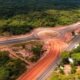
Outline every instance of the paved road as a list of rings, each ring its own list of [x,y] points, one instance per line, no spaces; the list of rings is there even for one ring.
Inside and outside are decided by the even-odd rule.
[[[21,76],[17,79],[20,80],[33,80],[42,79],[43,76],[40,75],[45,74],[47,73],[45,72],[51,69],[49,69],[51,65],[52,64],[57,62],[54,61],[58,60],[58,55],[59,57],[60,53],[64,47],[66,47],[65,43],[59,40],[60,41],[52,39],[50,42],[50,40],[48,41],[49,45],[48,46],[50,47],[47,48],[49,52],[48,53],[45,57],[34,66],[30,71],[26,72]],[[76,29],[79,28],[80,28],[80,23],[76,23],[78,24],[72,24],[74,25],[67,26],[63,28],[64,27],[60,28],[55,29],[57,28],[54,29],[48,28],[43,29],[45,28],[37,30],[33,30],[35,31],[32,33],[32,35],[25,37],[27,38],[22,38],[12,39],[8,40],[0,41],[0,45],[5,45],[9,44],[18,43],[25,41],[29,41],[34,39],[35,41],[35,39],[40,40],[38,39],[45,40],[46,43],[47,40],[46,39],[52,38],[56,37],[54,38],[60,38],[64,37],[65,33],[70,32],[71,30],[71,32]]]
[[[54,60],[49,67],[36,79],[39,80],[45,80],[50,76],[53,71],[53,69],[54,71],[56,67],[60,64],[61,60],[61,58],[59,54],[56,59],[55,58],[55,62]]]
[[[54,28],[41,28],[36,30],[36,29],[28,36],[21,38],[23,37],[19,38],[14,39],[16,38],[2,41],[0,41],[0,45],[6,45],[11,44],[18,43],[26,41],[35,40],[39,40],[40,38],[40,40],[52,38],[60,38],[64,37],[65,33],[70,32],[78,28],[80,28],[80,23],[78,23],[64,27]]]
[[[39,76],[38,79],[39,80],[46,80],[48,77],[57,66],[61,60],[61,57],[58,55],[56,59],[54,59],[56,60],[52,62],[52,64],[48,67],[49,68],[45,70],[47,71],[43,71],[45,72]],[[75,45],[80,43],[80,35],[78,35],[74,36],[74,38],[69,42],[71,43],[69,43],[67,48],[65,48],[66,51],[70,51],[75,48]]]
[[[26,37],[22,38],[11,39],[2,41],[0,41],[0,45],[5,45],[12,44],[19,43],[32,40],[38,40],[37,36],[36,38],[33,34]]]
[[[47,67],[52,66],[50,65],[54,62],[55,64],[55,60],[56,60],[60,57],[57,57],[61,54],[60,53],[65,46],[66,44],[63,42],[59,40],[54,39],[56,40],[51,39],[53,40],[49,40],[47,44],[48,48],[48,52],[46,57],[45,57],[38,63],[29,71],[25,73],[20,77],[19,76],[18,80],[40,80],[41,77],[38,77],[44,73],[44,71],[49,70],[51,70]],[[63,46],[60,46],[61,45]]]
[[[70,51],[75,48],[76,44],[79,44],[80,42],[80,35],[76,35],[70,42],[69,45],[66,50],[69,51]]]

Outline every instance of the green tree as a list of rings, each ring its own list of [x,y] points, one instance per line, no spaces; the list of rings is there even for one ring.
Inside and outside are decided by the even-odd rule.
[[[31,48],[32,53],[33,51],[34,56],[32,56],[31,60],[32,62],[36,62],[41,56],[43,54],[42,49],[42,45],[40,44],[38,44],[34,46]]]
[[[68,59],[70,56],[69,52],[65,52],[67,51],[61,53],[63,54],[61,54],[62,60],[62,64],[61,62],[62,65],[65,64],[69,63]]]
[[[80,51],[80,46],[77,47],[77,48],[72,51],[72,53],[79,53]]]
[[[80,53],[73,53],[71,56],[74,61],[75,66],[76,65],[79,65],[80,63]]]
[[[19,59],[12,59],[14,60],[10,60],[5,66],[7,69],[8,71],[9,69],[10,75],[10,76],[14,76],[12,75],[16,76],[20,74],[26,69],[25,66],[24,62],[23,62]]]
[[[9,52],[5,51],[0,51],[0,65],[2,65],[8,61],[9,59]]]
[[[4,67],[0,67],[0,80],[8,80],[9,76],[9,71]]]
[[[40,57],[42,53],[42,45],[40,44],[33,46],[31,50],[35,56]]]
[[[65,51],[61,53],[61,55],[62,59],[70,57],[69,56],[69,52],[68,52]]]

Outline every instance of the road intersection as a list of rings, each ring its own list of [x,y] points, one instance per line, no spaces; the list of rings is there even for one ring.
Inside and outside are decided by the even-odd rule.
[[[68,46],[69,47],[72,49],[74,44],[76,41],[77,39],[77,42],[80,42],[80,38],[79,34],[78,37],[74,37],[74,39],[72,39],[72,42],[70,42],[69,46],[65,40],[65,34],[71,32],[71,33],[76,30],[79,29],[80,29],[80,23],[77,23],[75,24],[64,27],[54,28],[40,28],[35,30],[28,36],[21,38],[12,39],[1,41],[0,40],[0,45],[5,45],[17,43],[28,41],[35,40],[40,40],[44,41],[44,42],[47,47],[47,55],[41,60],[31,69],[27,72],[27,71],[16,80],[43,80],[45,76],[51,69],[51,68],[55,66],[56,63],[57,65],[57,61],[60,60],[60,53],[65,50]]]

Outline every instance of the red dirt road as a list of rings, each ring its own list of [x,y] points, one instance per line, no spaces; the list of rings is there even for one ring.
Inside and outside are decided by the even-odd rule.
[[[56,60],[58,55],[60,55],[60,52],[66,47],[68,46],[63,42],[61,40],[55,39],[51,39],[45,42],[48,42],[45,44],[47,47],[47,55],[44,57],[46,58],[44,58],[40,61],[31,69],[27,72],[27,71],[16,80],[35,80],[48,68],[53,61],[55,62],[55,60]]]

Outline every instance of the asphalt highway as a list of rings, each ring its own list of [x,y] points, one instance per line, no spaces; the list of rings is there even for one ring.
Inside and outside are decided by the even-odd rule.
[[[64,27],[54,28],[41,28],[36,30],[35,28],[34,32],[33,30],[31,34],[30,32],[30,35],[27,36],[22,38],[23,37],[19,38],[14,39],[16,38],[13,39],[10,39],[2,41],[0,41],[0,45],[6,45],[11,44],[18,43],[26,41],[35,40],[40,40],[52,38],[60,38],[64,37],[65,33],[67,33],[75,30],[79,28],[80,28],[80,23],[78,23]]]
[[[48,70],[47,68],[45,72],[44,70],[44,73],[39,76],[38,79],[39,80],[46,80],[48,77],[57,66],[60,62],[61,60],[61,58],[59,54],[56,59],[54,59],[56,60],[52,62],[52,63],[48,68]],[[70,51],[76,47],[74,46],[80,43],[80,35],[75,35],[73,39],[69,42],[68,46],[65,48],[65,51]]]
[[[45,76],[42,75],[45,75],[49,72],[53,65],[53,67],[54,67],[56,63],[56,61],[60,60],[59,59],[59,56],[62,50],[63,51],[65,47],[66,49],[67,44],[60,39],[63,39],[66,33],[71,32],[77,29],[80,29],[80,23],[77,23],[75,24],[64,27],[54,28],[55,29],[49,28],[44,28],[38,29],[33,31],[30,35],[23,38],[10,39],[8,40],[0,41],[0,45],[5,45],[17,43],[28,41],[33,40],[41,40],[46,41],[44,42],[48,44],[47,45],[45,44],[47,47],[47,55],[41,60],[32,68],[28,71],[27,71],[18,78],[17,80],[43,80],[41,79]],[[80,39],[79,37],[74,38],[73,41],[68,45],[72,47],[74,42],[78,39]],[[77,42],[79,42],[78,40]],[[56,38],[58,39],[55,39]]]
[[[56,61],[53,61],[49,67],[36,79],[39,80],[46,80],[50,75],[53,71],[53,69],[54,71],[56,67],[60,64],[61,60],[60,54],[59,56],[58,54],[57,59],[54,60]]]
[[[47,56],[46,56],[38,63],[29,71],[25,73],[20,77],[19,76],[18,80],[42,80],[42,77],[44,76],[38,77],[41,75],[46,73],[47,72],[44,73],[44,71],[48,70],[48,72],[51,68],[49,70],[49,66],[53,66],[50,64],[55,63],[57,63],[55,61],[60,58],[57,56],[59,56],[61,51],[62,51],[62,48],[63,50],[66,44],[63,42],[59,40],[54,39],[56,40],[51,39],[53,40],[49,40],[47,44],[48,48],[48,52]],[[63,46],[60,46],[61,45]]]
[[[80,35],[76,35],[70,42],[68,48],[67,46],[66,51],[70,51],[75,48],[76,45],[80,43]]]
[[[38,38],[33,35],[29,35],[29,36],[22,38],[12,39],[1,41],[0,40],[0,45],[5,45],[12,44],[19,43],[27,41],[36,40],[38,40]]]

